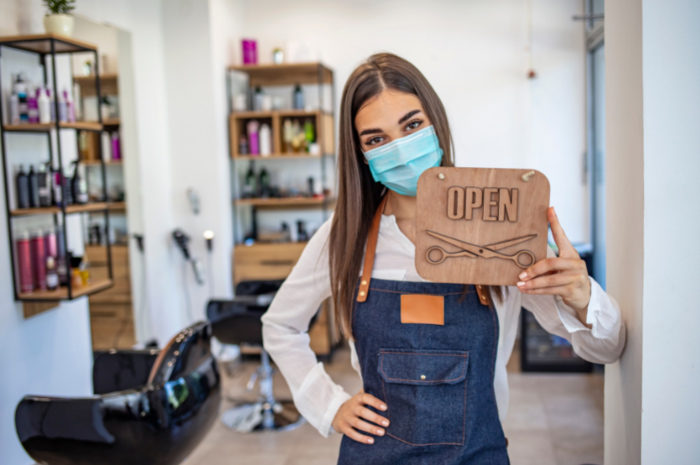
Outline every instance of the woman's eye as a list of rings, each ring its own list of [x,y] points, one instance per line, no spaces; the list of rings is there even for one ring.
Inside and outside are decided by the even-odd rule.
[[[416,120],[409,122],[406,127],[406,130],[412,130],[417,128],[422,124],[422,120]]]
[[[375,145],[381,142],[382,138],[380,137],[373,137],[365,142],[367,146],[368,145]]]

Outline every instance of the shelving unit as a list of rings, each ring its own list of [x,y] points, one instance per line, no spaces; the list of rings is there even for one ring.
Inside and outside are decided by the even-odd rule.
[[[12,224],[14,219],[36,215],[52,215],[54,225],[62,228],[63,250],[68,253],[67,215],[98,211],[104,215],[105,225],[109,226],[109,208],[106,202],[56,206],[24,209],[12,208],[10,198],[10,186],[14,185],[12,176],[8,176],[8,159],[6,139],[11,133],[29,133],[40,134],[47,137],[48,142],[50,166],[63,168],[62,144],[63,130],[101,131],[103,127],[99,112],[97,121],[82,121],[70,123],[55,121],[48,124],[30,124],[6,125],[4,111],[6,107],[5,99],[0,97],[0,124],[2,157],[8,234],[12,262],[14,298],[18,301],[33,302],[54,302],[64,300],[71,300],[103,291],[113,285],[111,250],[108,240],[105,249],[107,262],[104,276],[92,280],[89,284],[79,287],[74,287],[70,278],[70,263],[67,256],[68,277],[67,284],[53,291],[36,291],[29,293],[20,292],[15,264],[16,263],[14,234]],[[46,58],[50,58],[51,84],[53,89],[58,89],[56,73],[56,55],[88,52],[94,56],[97,70],[98,49],[94,45],[75,39],[53,34],[41,34],[4,37],[0,37],[0,71],[3,57],[2,52],[4,47],[11,48],[38,54],[43,73],[44,87],[49,84],[49,65]],[[98,99],[101,94],[101,85],[98,73],[94,78],[93,86]],[[24,311],[26,317],[51,308],[49,305]],[[54,114],[59,116],[59,102],[54,99]],[[102,180],[105,181],[105,164],[100,163]],[[56,137],[55,152],[52,142],[52,134]],[[102,193],[107,199],[106,183]]]
[[[231,102],[231,73],[242,73],[246,76],[249,90],[258,87],[305,85],[316,85],[318,90],[318,106],[314,110],[280,109],[268,111],[235,111],[230,107],[229,122],[230,153],[232,165],[234,198],[233,202],[234,230],[233,279],[234,285],[242,280],[261,279],[281,279],[286,278],[304,249],[306,242],[267,243],[257,241],[249,245],[239,241],[244,235],[244,226],[240,217],[241,210],[249,208],[252,224],[249,230],[256,231],[257,216],[260,211],[312,209],[320,209],[324,221],[335,204],[326,180],[327,162],[335,163],[334,115],[335,109],[333,98],[334,92],[333,71],[321,63],[230,66],[227,75],[227,88]],[[316,162],[320,165],[322,196],[302,196],[255,198],[243,198],[238,179],[240,162],[247,164],[254,161],[277,163],[282,160],[289,160],[302,163]],[[319,355],[330,357],[340,337],[335,328],[331,302],[326,300],[322,306],[316,323],[310,332],[312,349]],[[311,120],[315,130],[315,141],[318,145],[319,153],[314,155],[304,152],[285,152],[283,132],[284,119],[297,120],[302,126],[304,121]],[[241,135],[246,135],[246,125],[251,119],[270,125],[272,140],[271,154],[266,155],[239,154],[239,142]],[[324,104],[324,85],[330,85],[330,111]]]

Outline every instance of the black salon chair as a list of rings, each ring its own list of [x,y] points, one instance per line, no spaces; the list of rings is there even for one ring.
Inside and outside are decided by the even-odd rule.
[[[171,465],[181,463],[204,437],[216,420],[221,400],[220,374],[210,350],[211,326],[204,322],[198,322],[178,333],[162,351],[154,350],[105,352],[96,357],[93,370],[94,397],[68,398],[25,396],[16,408],[15,418],[17,434],[25,450],[37,463],[51,465]]]
[[[211,300],[207,306],[207,316],[212,326],[214,336],[222,343],[256,347],[260,349],[261,363],[248,382],[247,389],[252,390],[257,380],[261,389],[257,402],[239,402],[232,408],[223,413],[222,421],[228,428],[241,432],[248,432],[272,430],[290,430],[302,425],[305,421],[299,413],[291,400],[276,400],[273,394],[273,375],[275,371],[271,366],[269,355],[263,348],[262,328],[261,317],[267,309],[284,280],[263,280],[259,281],[241,281],[236,287],[234,300]],[[316,319],[315,315],[310,324],[310,328]]]

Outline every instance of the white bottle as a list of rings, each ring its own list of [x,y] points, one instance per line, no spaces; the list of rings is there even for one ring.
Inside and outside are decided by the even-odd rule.
[[[83,117],[82,116],[82,104],[81,89],[79,83],[74,83],[73,90],[74,109],[75,119],[78,121],[82,121]]]
[[[57,92],[58,95],[56,97],[58,100],[58,118],[59,122],[67,122],[67,105],[62,92]]]
[[[72,99],[71,93],[66,89],[63,93],[66,109],[66,121],[73,123],[75,122],[75,118],[74,103]]]
[[[39,119],[40,123],[45,124],[51,122],[51,107],[50,100],[47,93],[47,90],[43,88],[39,88],[38,106],[39,112]]]
[[[260,154],[263,156],[269,156],[271,153],[271,131],[269,126],[265,123],[260,126],[259,134]]]
[[[15,93],[11,93],[9,100],[9,124],[14,125],[20,124],[19,103],[19,96]]]

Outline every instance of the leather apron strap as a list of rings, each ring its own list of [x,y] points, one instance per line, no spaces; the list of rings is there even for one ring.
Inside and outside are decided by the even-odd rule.
[[[366,300],[369,288],[375,255],[376,247],[381,220],[387,199],[387,194],[382,199],[377,209],[370,228],[366,244],[364,263],[361,281],[357,298],[357,302],[365,302]]]
[[[387,200],[387,194],[382,199],[378,207],[370,227],[366,244],[364,263],[360,285],[356,301],[359,302],[365,302],[368,294],[375,255],[377,242],[381,219]],[[486,306],[490,306],[491,301],[487,286],[479,285],[475,287],[481,303]]]

